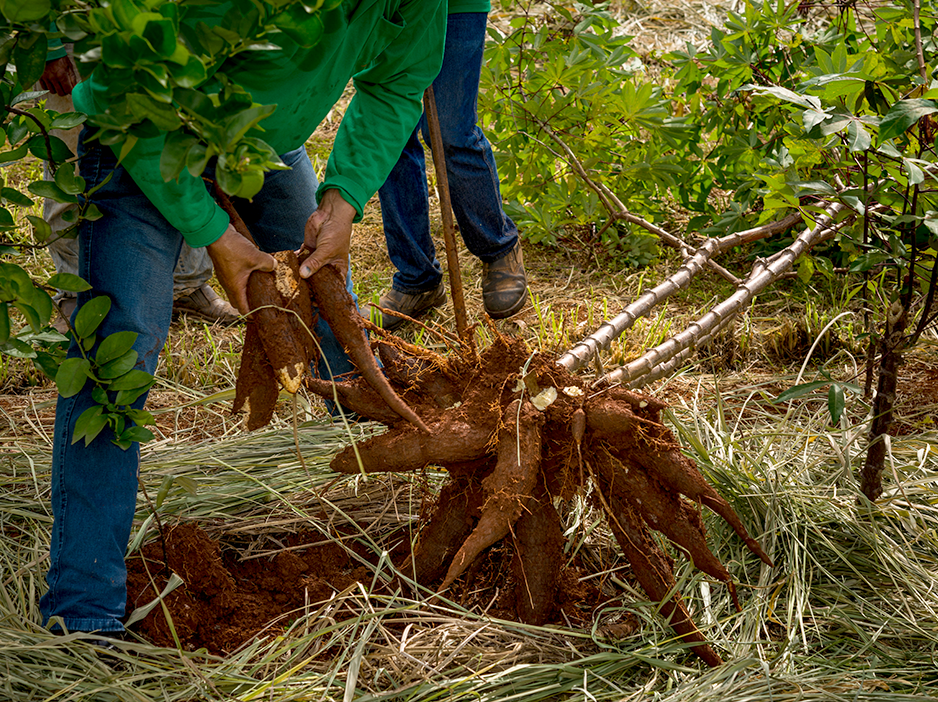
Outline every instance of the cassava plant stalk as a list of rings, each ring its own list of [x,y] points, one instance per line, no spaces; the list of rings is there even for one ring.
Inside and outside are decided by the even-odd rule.
[[[735,246],[768,237],[790,228],[802,220],[802,215],[797,212],[772,223],[717,239],[709,239],[673,274],[629,305],[617,317],[603,323],[597,331],[578,343],[559,358],[557,363],[572,372],[584,366],[602,350],[608,349],[612,341],[633,325],[637,319],[648,314],[652,309],[674,293],[687,288],[695,277],[712,257]]]
[[[847,206],[840,203],[832,203],[814,227],[805,231],[789,246],[774,256],[768,262],[758,261],[753,267],[747,280],[729,297],[683,331],[628,364],[609,373],[597,381],[597,385],[604,384],[627,383],[654,370],[659,365],[665,363],[685,349],[694,347],[703,336],[713,333],[716,328],[735,316],[763,290],[791,268],[796,259],[816,244],[834,235],[844,222],[830,226],[831,220]]]

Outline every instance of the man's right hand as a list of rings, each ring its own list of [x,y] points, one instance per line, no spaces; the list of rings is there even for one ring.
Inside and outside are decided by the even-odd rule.
[[[251,273],[256,270],[265,271],[273,271],[277,260],[271,255],[263,252],[240,234],[230,224],[220,238],[206,247],[213,262],[216,276],[226,292],[230,302],[243,314],[250,312],[247,297],[247,284]]]

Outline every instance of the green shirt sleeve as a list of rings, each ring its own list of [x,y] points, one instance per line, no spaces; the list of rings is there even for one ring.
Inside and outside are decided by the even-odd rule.
[[[125,157],[122,163],[140,189],[157,207],[170,224],[180,232],[189,246],[195,248],[207,246],[221,237],[230,221],[228,216],[213,199],[201,177],[195,178],[185,168],[176,180],[167,182],[161,176],[159,167],[165,136],[155,138],[139,140]]]
[[[446,23],[446,3],[423,0],[404,0],[392,18],[382,19],[381,31],[396,32],[397,36],[371,64],[354,76],[355,94],[340,125],[327,166],[324,181],[316,194],[319,201],[324,191],[331,188],[339,189],[346,200],[356,208],[360,220],[365,204],[386,180],[421,115],[423,93],[439,73],[442,63]]]
[[[448,7],[449,14],[470,13],[487,13],[491,11],[491,4],[490,0],[449,0]]]

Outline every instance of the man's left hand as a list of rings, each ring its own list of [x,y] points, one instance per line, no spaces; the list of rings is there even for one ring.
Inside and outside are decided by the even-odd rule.
[[[254,270],[273,271],[277,260],[269,254],[260,251],[256,246],[241,235],[230,223],[226,230],[220,238],[206,247],[212,260],[216,276],[228,295],[229,300],[243,315],[251,311],[247,298],[247,285],[250,275]]]

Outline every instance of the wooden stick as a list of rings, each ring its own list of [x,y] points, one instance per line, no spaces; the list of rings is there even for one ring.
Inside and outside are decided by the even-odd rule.
[[[424,92],[424,108],[427,120],[432,157],[436,174],[441,205],[441,211],[448,272],[454,308],[457,333],[462,343],[469,349],[474,348],[467,321],[465,301],[456,246],[455,231],[441,131],[432,85]]]

